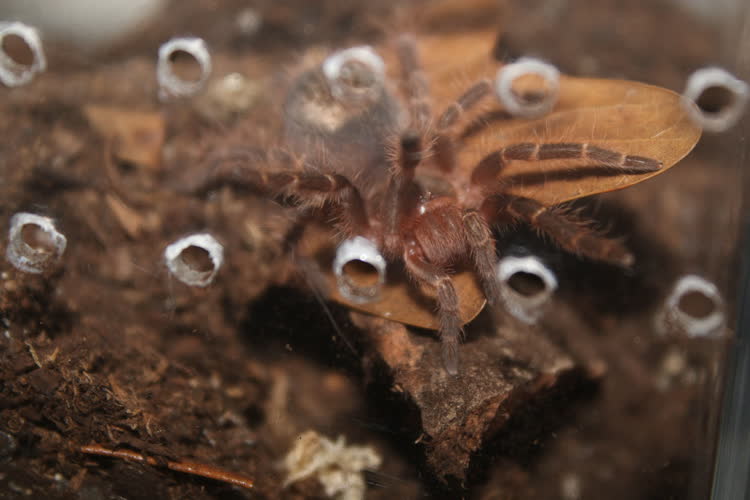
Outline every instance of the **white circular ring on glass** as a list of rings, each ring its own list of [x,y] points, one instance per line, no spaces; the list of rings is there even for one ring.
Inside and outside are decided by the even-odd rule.
[[[331,91],[334,97],[341,100],[361,101],[373,98],[382,87],[385,77],[385,65],[381,57],[369,46],[359,46],[335,52],[324,60],[322,70]],[[370,71],[371,84],[365,87],[358,88],[342,81],[342,72],[349,63],[357,63]]]
[[[553,65],[537,59],[524,57],[513,63],[505,65],[498,70],[495,82],[495,91],[498,98],[505,109],[514,116],[520,116],[526,118],[537,118],[550,112],[556,103],[558,98],[560,73]],[[530,74],[537,75],[544,79],[546,85],[545,94],[539,101],[531,102],[526,101],[513,91],[513,84],[517,78]]]
[[[38,31],[34,28],[20,22],[2,22],[0,25],[0,80],[5,85],[9,87],[21,86],[30,82],[36,74],[46,70],[46,61],[41,40]],[[6,36],[16,36],[23,40],[31,52],[33,59],[29,65],[19,63],[3,50],[3,42]]]
[[[164,256],[168,269],[177,279],[190,286],[205,287],[211,284],[223,263],[224,253],[224,248],[213,236],[207,233],[198,233],[183,238],[169,245],[164,252]],[[190,247],[196,247],[206,251],[212,264],[211,270],[201,271],[192,267],[183,259],[183,252]]]
[[[722,132],[728,130],[741,118],[750,97],[750,89],[747,83],[738,79],[724,69],[717,67],[708,67],[697,70],[690,75],[683,96],[683,103],[692,120],[708,132]],[[697,103],[704,92],[712,88],[722,89],[731,96],[730,101],[721,109],[715,113],[702,110]]]
[[[685,333],[688,337],[701,337],[714,335],[720,332],[725,322],[724,305],[721,295],[714,284],[697,275],[690,274],[682,277],[678,280],[665,302],[661,320],[660,329],[663,333],[669,329],[674,328]],[[701,317],[692,315],[684,310],[681,305],[682,298],[691,293],[699,294],[712,303],[712,309],[710,313]]]
[[[385,282],[386,274],[386,262],[375,244],[367,238],[360,236],[356,236],[341,243],[337,249],[333,265],[333,270],[337,280],[338,290],[344,298],[356,303],[366,303],[377,299],[379,291]],[[361,286],[353,282],[344,269],[347,264],[354,261],[360,261],[373,267],[378,274],[378,280],[376,284],[371,286]]]
[[[9,238],[6,254],[7,260],[15,267],[22,271],[37,274],[42,272],[52,263],[61,257],[66,249],[67,241],[64,235],[57,231],[51,218],[24,212],[13,215],[10,221]],[[31,246],[24,241],[23,229],[28,225],[37,226],[45,235],[49,248],[38,249]]]
[[[211,57],[205,42],[201,39],[196,37],[184,37],[182,38],[174,38],[160,46],[158,53],[157,70],[157,79],[160,89],[160,97],[164,98],[171,97],[188,97],[194,95],[202,89],[210,75],[212,70]],[[174,73],[171,58],[175,52],[184,52],[194,57],[200,68],[201,73],[199,79],[194,81],[183,80]]]
[[[501,294],[508,312],[518,319],[528,324],[533,324],[538,320],[558,286],[557,278],[551,270],[538,258],[534,256],[506,256],[499,260],[496,266],[496,276],[499,281]],[[534,275],[541,280],[543,287],[540,291],[532,295],[525,295],[515,290],[510,283],[511,278],[518,273],[524,273]]]

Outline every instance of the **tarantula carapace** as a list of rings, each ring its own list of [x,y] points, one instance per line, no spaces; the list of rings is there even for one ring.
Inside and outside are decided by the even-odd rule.
[[[438,50],[446,40],[419,42],[412,35],[402,35],[382,53],[395,55],[386,63],[372,47],[357,47],[337,52],[295,77],[285,97],[283,141],[285,167],[271,162],[270,169],[242,168],[245,181],[297,199],[303,205],[327,206],[335,212],[333,220],[347,253],[333,264],[344,300],[355,305],[377,297],[372,286],[357,285],[345,276],[343,265],[352,260],[362,260],[377,268],[382,283],[385,264],[399,262],[414,282],[433,293],[446,370],[456,374],[458,363],[457,347],[463,330],[458,296],[449,270],[460,261],[472,265],[490,304],[500,302],[495,266],[497,259],[492,228],[520,222],[529,224],[571,253],[622,266],[630,266],[634,258],[620,241],[600,235],[574,215],[556,206],[562,202],[599,192],[622,188],[661,172],[688,153],[701,133],[687,118],[677,96],[669,91],[633,82],[563,78],[550,66],[534,61],[512,74],[499,72],[497,81],[481,76],[464,88],[452,102],[440,105],[447,86]],[[479,72],[468,68],[466,74],[497,70],[488,44]],[[423,54],[428,64],[419,66]]]

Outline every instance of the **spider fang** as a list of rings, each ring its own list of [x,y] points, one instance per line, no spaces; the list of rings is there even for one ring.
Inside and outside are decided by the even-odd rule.
[[[336,277],[339,291],[343,297],[356,303],[366,303],[377,299],[380,288],[385,282],[386,262],[375,244],[367,238],[357,236],[341,243],[336,252],[336,256],[333,263],[333,270]],[[373,270],[378,274],[374,284],[369,282],[374,281]]]

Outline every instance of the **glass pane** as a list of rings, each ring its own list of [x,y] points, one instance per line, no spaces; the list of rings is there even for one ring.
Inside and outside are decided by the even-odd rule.
[[[747,45],[750,10],[739,1],[489,0],[337,1],[142,0],[126,2],[7,0],[0,6],[0,251],[0,491],[19,498],[421,498],[626,499],[739,497],[748,457],[730,446],[743,438],[741,350],[735,349],[743,201],[748,63],[741,48]]]

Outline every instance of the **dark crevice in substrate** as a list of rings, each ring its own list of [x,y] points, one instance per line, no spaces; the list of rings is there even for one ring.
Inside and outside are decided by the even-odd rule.
[[[359,330],[352,324],[348,316],[348,308],[324,300],[322,305],[311,292],[292,287],[272,287],[248,306],[245,316],[240,323],[238,329],[251,354],[261,359],[269,360],[278,359],[291,350],[316,361],[322,365],[361,375]]]

